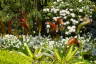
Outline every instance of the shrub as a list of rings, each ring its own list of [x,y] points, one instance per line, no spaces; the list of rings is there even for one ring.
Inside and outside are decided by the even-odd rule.
[[[47,6],[47,7],[43,9],[43,13],[45,13],[43,15],[45,18],[46,19],[52,20],[52,18],[57,17],[62,17],[64,20],[65,30],[64,31],[66,35],[70,35],[76,33],[78,28],[78,25],[82,23],[82,21],[86,22],[83,17],[87,16],[90,21],[91,21],[90,18],[92,17],[92,13],[94,10],[94,8],[95,4],[89,0],[64,0],[66,1],[60,0],[56,0],[58,1],[53,2],[51,6]],[[87,25],[85,22],[83,26]]]

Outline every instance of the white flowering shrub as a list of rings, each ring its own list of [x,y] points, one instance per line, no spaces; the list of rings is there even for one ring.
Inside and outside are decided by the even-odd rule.
[[[0,38],[1,39],[0,42],[0,47],[3,48],[20,48],[21,44],[22,45],[21,41],[19,41],[19,40],[16,36],[12,35],[6,35],[2,38]]]
[[[95,59],[96,55],[96,45],[95,41],[96,43],[96,38],[94,39],[92,38],[90,34],[86,34],[88,35],[83,35],[83,37],[79,36],[78,35],[78,39],[80,43],[80,48],[78,52],[77,51],[77,55],[83,56],[83,58],[88,60],[92,63],[96,61],[96,57]]]
[[[77,27],[83,20],[82,16],[83,17],[86,16],[91,18],[92,16],[92,12],[94,11],[93,7],[95,6],[94,3],[89,0],[63,0],[65,1],[61,0],[58,0],[56,1],[50,4],[53,4],[50,6],[48,6],[43,9],[43,13],[45,13],[43,15],[45,19],[53,20],[52,19],[52,18],[57,17],[62,17],[64,20],[65,30],[65,34],[68,35],[72,33],[76,33],[77,29]]]
[[[57,41],[51,40],[51,38],[46,37],[46,38],[35,36],[37,37],[33,37],[32,35],[25,36],[27,35],[20,35],[19,37],[12,35],[6,35],[1,38],[0,39],[0,48],[8,49],[6,48],[12,49],[16,48],[17,49],[23,49],[24,47],[23,48],[24,43],[27,43],[29,47],[35,49],[43,47],[41,48],[47,48],[52,50],[54,47],[62,47],[63,48],[65,44],[64,41],[65,43],[66,39],[64,39]]]
[[[40,37],[36,36],[38,37],[31,37],[28,43],[29,47],[31,47],[35,49],[39,48],[48,49],[52,50],[52,49],[56,47],[60,48],[64,48],[65,44],[65,42],[66,42],[68,38],[59,40],[58,41],[52,40],[50,39],[52,38],[44,37],[46,38]]]
[[[67,36],[65,39],[61,38],[61,39],[57,41],[58,40],[52,40],[51,38],[45,37],[46,38],[36,36],[36,37],[31,36],[33,35],[27,35],[29,36],[22,35],[17,38],[16,36],[12,35],[6,35],[2,38],[0,38],[0,47],[3,48],[21,48],[21,46],[25,43],[27,43],[29,47],[31,47],[35,49],[39,48],[43,47],[41,48],[46,48],[52,50],[52,49],[57,47],[58,48],[64,48],[65,45],[66,47],[67,42],[70,38],[71,37],[67,38]],[[93,46],[95,48],[96,46],[92,44],[90,35],[89,34],[89,38],[83,37],[85,36],[82,37],[78,36],[79,41],[80,39],[80,44],[82,44],[82,47],[86,47],[87,44],[88,45]],[[88,47],[89,49],[89,47],[88,46],[86,50],[85,48],[86,52],[88,48],[89,51]],[[90,50],[91,49],[92,48],[91,46]]]

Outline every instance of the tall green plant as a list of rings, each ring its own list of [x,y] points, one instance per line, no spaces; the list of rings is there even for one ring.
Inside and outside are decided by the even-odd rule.
[[[76,48],[73,46],[71,46],[71,48],[70,46],[68,50],[65,50],[68,52],[61,54],[60,51],[58,49],[54,49],[55,58],[57,59],[55,61],[54,64],[57,60],[59,64],[74,64],[81,63],[86,64],[86,63],[90,64],[88,62],[82,59],[77,59],[79,58],[75,56],[78,50],[78,48]],[[74,61],[75,61],[75,62],[74,63]]]

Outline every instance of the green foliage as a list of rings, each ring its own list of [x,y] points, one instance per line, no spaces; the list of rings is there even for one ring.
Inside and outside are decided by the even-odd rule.
[[[54,0],[0,0],[0,19],[2,22],[6,22],[10,20],[14,17],[15,19],[11,21],[17,22],[17,26],[14,27],[18,29],[17,32],[18,33],[19,33],[23,32],[23,28],[22,30],[19,30],[18,26],[19,28],[18,24],[19,25],[18,19],[19,21],[18,17],[21,17],[21,14],[23,11],[24,13],[22,16],[23,16],[27,19],[29,20],[26,20],[30,23],[28,24],[30,27],[30,33],[32,33],[31,30],[33,31],[32,27],[33,29],[33,24],[36,23],[38,25],[39,23],[40,26],[36,26],[36,29],[40,29],[36,31],[40,33],[41,29],[41,27],[40,21],[42,20],[42,16],[40,11],[42,10],[44,6],[47,6],[48,2],[52,2]],[[14,23],[12,26],[15,25]],[[38,34],[37,32],[36,34]]]
[[[27,52],[29,56],[33,58],[33,54],[26,43],[24,43],[24,48],[25,46],[26,52]]]
[[[66,49],[67,52],[62,54],[62,57],[61,54],[58,49],[54,49],[54,50],[55,57],[59,63],[64,64],[68,63],[69,61],[69,63],[73,61],[72,59],[76,60],[74,58],[76,53],[78,49],[77,47],[75,50],[73,50],[74,46],[71,46],[67,51]]]
[[[32,64],[32,59],[29,57],[28,57],[22,53],[17,52],[13,51],[4,50],[0,50],[0,64]]]
[[[71,60],[75,55],[78,49],[77,47],[74,51],[73,48],[73,46],[71,46],[66,56],[66,60],[67,62]]]
[[[27,55],[33,59],[36,59],[37,60],[37,59],[41,59],[42,58],[43,54],[42,54],[42,48],[39,49],[35,49],[34,53],[30,49],[29,46],[27,45],[27,43],[24,43],[24,51],[27,52],[25,53]],[[27,53],[27,54],[26,53]]]
[[[61,62],[62,59],[59,53],[58,49],[54,49],[54,52],[56,57],[59,62]]]
[[[42,9],[42,7],[46,6],[48,2],[52,1],[51,2],[53,1],[50,0],[0,0],[0,20],[2,18],[3,21],[6,21],[12,17],[18,15],[19,12],[21,11],[25,11],[29,14],[31,14],[35,8],[36,10],[37,8],[37,12],[38,12]],[[34,14],[34,13],[33,12],[33,14]],[[37,15],[38,17],[38,14]],[[39,10],[39,11],[38,11],[38,10]]]
[[[38,64],[37,61],[42,64],[51,64],[49,63],[54,64],[70,64],[75,63],[76,64],[80,63],[87,64],[85,63],[89,64],[89,62],[85,60],[81,59],[77,59],[79,58],[75,56],[76,52],[77,52],[78,48],[74,48],[74,46],[71,46],[67,51],[66,53],[61,54],[59,50],[57,49],[59,48],[55,49],[54,49],[53,53],[54,51],[53,59],[52,57],[48,57],[48,54],[51,54],[47,52],[45,55],[43,50],[43,54],[41,51],[42,51],[42,47],[41,49],[35,49],[34,55],[32,52],[32,57],[33,56],[34,56],[33,60],[34,58],[33,62],[34,61],[33,63]],[[28,47],[26,43],[27,50],[29,51],[29,48]],[[51,59],[53,60],[48,60]],[[31,52],[27,52],[29,53]],[[73,51],[73,49],[74,49],[74,50]],[[47,55],[46,56],[46,54],[47,54]],[[39,60],[40,60],[40,61],[39,62]],[[48,61],[48,62],[47,63],[47,61]],[[30,54],[30,55],[31,55],[31,54]]]

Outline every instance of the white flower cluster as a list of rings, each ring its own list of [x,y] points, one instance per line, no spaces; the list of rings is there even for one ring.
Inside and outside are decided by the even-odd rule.
[[[66,32],[64,33],[66,34],[71,34],[71,33],[76,31],[76,26],[69,26],[67,27],[68,31]]]
[[[43,12],[50,12],[55,14],[56,13],[60,10],[59,9],[52,6],[51,10],[50,8],[45,8],[44,7]]]
[[[43,11],[45,12],[49,12],[49,8],[44,8]]]
[[[2,38],[0,38],[0,46],[4,48],[12,48],[12,49],[16,48],[21,49],[21,45],[22,46],[25,44],[23,43],[27,43],[29,47],[31,47],[35,49],[40,48],[47,48],[52,50],[54,47],[64,47],[64,46],[66,39],[62,39],[58,41],[51,40],[51,38],[45,37],[45,38],[37,36],[33,37],[32,35],[24,36],[26,35],[19,35],[18,39],[16,36],[12,35],[6,35]]]
[[[73,25],[75,25],[79,23],[80,22],[75,19],[70,19],[71,22],[72,20]]]
[[[76,26],[79,25],[79,23],[81,23],[81,21],[83,21],[82,17],[83,17],[84,14],[86,16],[92,17],[92,13],[95,10],[89,7],[92,7],[88,4],[88,5],[85,5],[83,6],[83,5],[79,7],[74,8],[75,6],[72,5],[72,3],[69,2],[63,2],[63,0],[57,0],[57,1],[53,2],[53,5],[50,8],[44,8],[44,9],[47,9],[46,12],[51,13],[52,15],[53,19],[54,17],[62,17],[64,19],[64,24],[66,26],[66,29],[67,29],[65,32],[68,35],[70,32],[75,32],[76,30],[75,30],[77,28]],[[68,29],[68,26],[75,26],[75,29],[74,30],[70,30]],[[79,4],[84,4],[82,2],[85,2],[83,0],[78,0],[78,2]],[[72,27],[70,29],[74,29]],[[94,4],[93,5],[94,6]],[[50,10],[49,9],[50,9]]]
[[[75,17],[75,13],[73,13],[69,14],[73,17]]]
[[[61,0],[57,0],[57,2],[63,1]]]
[[[82,0],[79,0],[79,2],[82,2]]]
[[[51,10],[51,12],[56,13],[60,10],[57,8],[52,7]]]
[[[89,34],[90,35],[86,35],[88,36],[87,39],[85,34],[83,37],[79,36],[78,35],[78,39],[79,39],[81,44],[82,44],[81,52],[90,52],[88,51],[92,52],[89,54],[94,55],[96,56],[96,45],[93,44],[93,42],[91,42],[91,35]]]
[[[12,35],[6,35],[2,38],[3,42],[1,43],[1,47],[6,48],[10,48],[11,47],[16,48],[20,48],[21,44],[22,45],[21,41],[19,41],[19,40],[16,36]]]
[[[71,14],[70,13],[68,10],[68,9],[64,10],[60,10],[60,15],[62,16],[66,16],[67,14]]]

